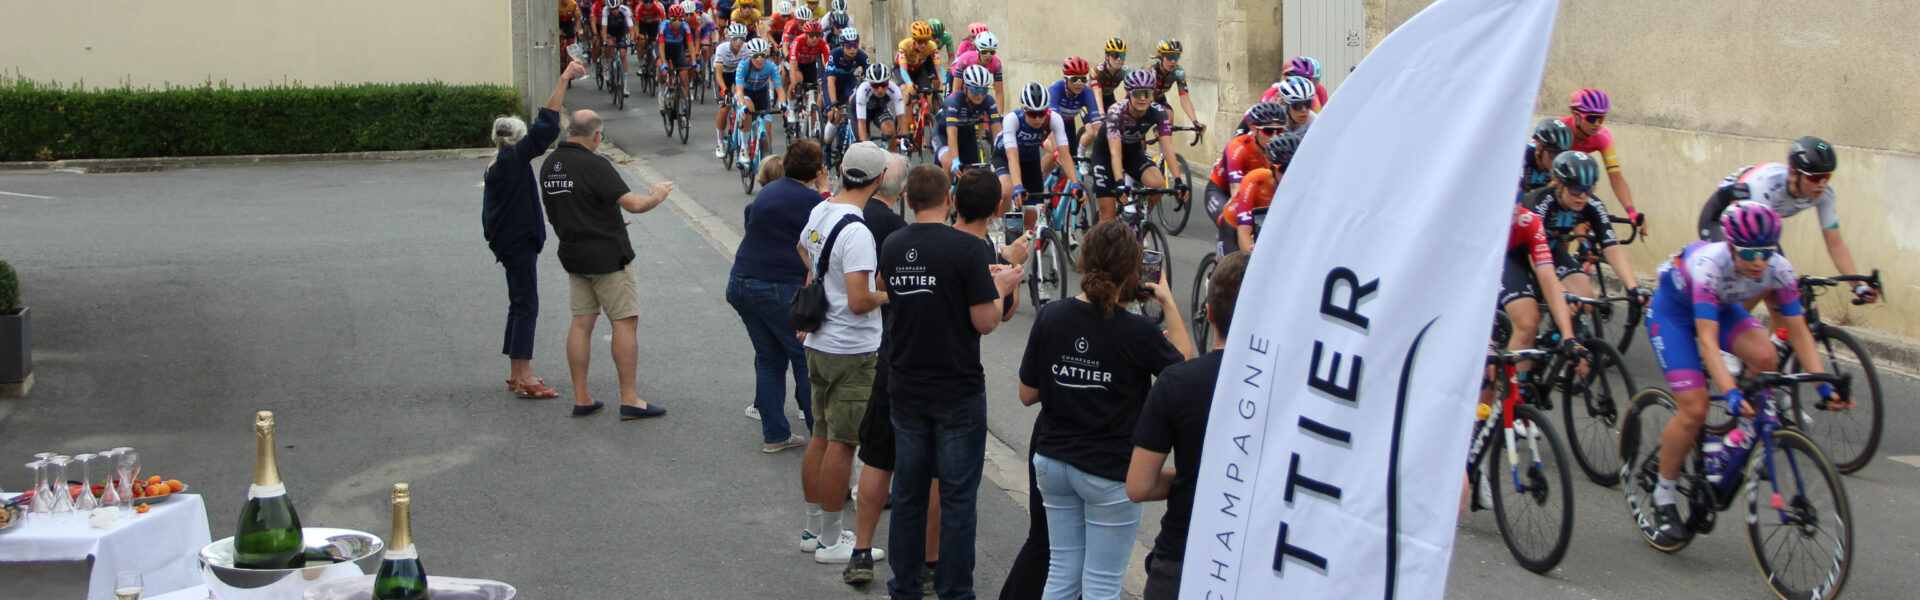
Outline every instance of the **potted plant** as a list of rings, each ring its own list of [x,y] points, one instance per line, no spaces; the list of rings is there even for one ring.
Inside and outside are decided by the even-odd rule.
[[[32,371],[30,315],[28,308],[19,305],[19,283],[17,274],[8,262],[0,261],[0,384],[25,381]]]

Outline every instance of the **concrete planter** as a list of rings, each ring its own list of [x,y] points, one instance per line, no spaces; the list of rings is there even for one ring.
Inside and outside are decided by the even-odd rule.
[[[13,314],[0,314],[0,383],[20,382],[26,380],[32,371],[30,312],[28,308],[23,307]]]

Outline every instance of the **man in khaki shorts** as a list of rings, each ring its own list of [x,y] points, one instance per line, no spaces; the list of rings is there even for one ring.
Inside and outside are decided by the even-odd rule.
[[[632,262],[635,256],[620,210],[642,214],[661,204],[673,188],[671,181],[657,184],[645,195],[632,193],[610,161],[595,152],[602,139],[603,120],[593,111],[581,110],[573,113],[567,136],[541,168],[541,192],[549,220],[560,241],[557,255],[567,275],[573,316],[567,342],[567,354],[575,396],[572,417],[588,416],[605,406],[592,398],[587,383],[591,337],[599,314],[605,313],[613,328],[611,348],[619,380],[621,395],[620,419],[624,421],[665,415],[665,408],[640,400],[636,386],[638,297]]]

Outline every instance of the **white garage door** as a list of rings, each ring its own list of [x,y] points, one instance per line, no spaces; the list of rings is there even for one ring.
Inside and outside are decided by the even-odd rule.
[[[1283,0],[1283,51],[1286,57],[1307,56],[1320,60],[1323,70],[1323,83],[1330,91],[1337,88],[1353,67],[1358,64],[1365,54],[1365,12],[1361,0]]]

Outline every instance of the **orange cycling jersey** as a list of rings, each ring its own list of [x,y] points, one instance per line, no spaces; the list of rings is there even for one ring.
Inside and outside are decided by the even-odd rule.
[[[1223,158],[1213,166],[1209,179],[1213,184],[1223,189],[1230,189],[1231,184],[1241,184],[1244,177],[1257,170],[1265,169],[1270,165],[1260,147],[1255,134],[1250,133],[1234,137],[1223,152]]]
[[[895,62],[905,68],[917,67],[931,58],[935,65],[944,65],[944,60],[933,41],[918,41],[908,38],[901,41],[898,45],[898,51]]]
[[[1254,209],[1270,206],[1278,182],[1271,168],[1261,168],[1247,173],[1242,180],[1238,191],[1221,211],[1220,223],[1224,225],[1251,226],[1254,222],[1252,213]]]

